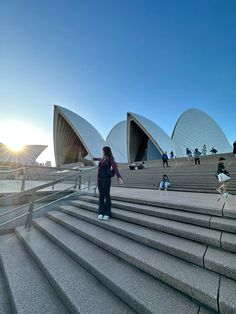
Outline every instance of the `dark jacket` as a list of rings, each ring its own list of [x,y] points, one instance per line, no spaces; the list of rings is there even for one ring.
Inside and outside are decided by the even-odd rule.
[[[119,172],[115,162],[113,158],[111,157],[110,157],[106,159],[96,158],[93,159],[95,160],[99,160],[98,169],[98,178],[101,177],[109,177],[108,172],[111,168],[113,169],[117,178],[121,178],[121,176]]]
[[[167,154],[163,154],[162,156],[162,160],[168,160],[168,158]]]

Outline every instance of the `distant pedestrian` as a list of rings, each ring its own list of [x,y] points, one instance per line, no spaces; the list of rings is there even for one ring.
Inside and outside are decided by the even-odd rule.
[[[206,154],[207,150],[206,145],[203,145],[202,151],[202,155],[206,156]]]
[[[174,158],[174,152],[172,150],[170,153],[170,158]]]
[[[213,154],[212,155],[217,153],[218,152],[213,146],[212,149],[209,151]]]
[[[186,153],[188,160],[191,160],[192,158],[192,151],[188,148],[186,148]]]
[[[161,179],[159,186],[159,190],[165,189],[163,190],[167,191],[167,189],[168,189],[170,185],[170,181],[167,175],[165,174],[164,174]]]
[[[233,153],[235,156],[236,158],[236,141],[234,141],[233,146]]]
[[[218,176],[218,180],[221,184],[221,186],[217,189],[217,192],[222,193],[226,196],[228,195],[227,191],[227,184],[230,179],[230,175],[228,171],[226,170],[224,162],[226,158],[222,157],[219,159],[217,172]]]
[[[131,170],[135,170],[135,163],[133,162],[132,161],[130,165],[129,166],[130,171]]]
[[[168,156],[166,151],[162,156],[163,166],[164,168],[166,164],[167,167],[169,167],[168,162]]]
[[[195,165],[200,165],[200,157],[201,153],[197,150],[199,149],[197,148],[194,150],[193,157],[194,155]]]
[[[97,179],[98,179],[99,201],[99,212],[98,219],[101,220],[108,220],[111,215],[111,200],[110,193],[111,181],[111,177],[113,177],[115,173],[121,185],[123,182],[123,180],[119,172],[113,157],[110,147],[106,146],[102,149],[103,153],[103,157],[101,158],[93,158],[93,160],[95,160],[99,161],[98,168],[98,174]]]

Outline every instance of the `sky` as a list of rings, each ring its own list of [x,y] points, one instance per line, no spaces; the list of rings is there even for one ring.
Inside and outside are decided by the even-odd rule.
[[[24,144],[48,144],[49,148],[41,157],[41,161],[51,160],[53,155],[53,103],[74,111],[90,122],[105,138],[116,123],[125,119],[128,111],[140,114],[154,121],[170,135],[179,116],[188,108],[197,108],[206,112],[220,125],[231,143],[236,139],[235,125],[236,113],[236,0],[50,0],[0,0],[0,141],[6,144],[10,137],[19,142],[24,137]]]

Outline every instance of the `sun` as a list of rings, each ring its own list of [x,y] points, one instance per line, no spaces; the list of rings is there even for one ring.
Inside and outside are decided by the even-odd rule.
[[[47,144],[48,140],[48,136],[44,131],[29,123],[20,121],[16,121],[10,120],[12,121],[6,121],[0,122],[0,142],[8,146],[11,151],[15,152],[19,152],[24,149],[25,144],[26,145],[33,144]]]
[[[7,146],[9,149],[10,150],[13,152],[19,152],[23,151],[24,147],[24,145],[16,143],[11,143],[13,144],[7,144]]]

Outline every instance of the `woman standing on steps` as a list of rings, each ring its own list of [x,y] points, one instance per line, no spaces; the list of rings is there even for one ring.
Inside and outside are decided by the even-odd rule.
[[[99,161],[98,168],[98,176],[97,178],[99,194],[99,212],[98,219],[101,220],[107,220],[110,218],[111,214],[111,199],[110,195],[111,179],[114,175],[116,175],[118,179],[120,184],[122,184],[123,180],[119,172],[113,157],[110,147],[106,146],[102,149],[103,153],[103,157],[101,158],[93,158],[94,161]]]

